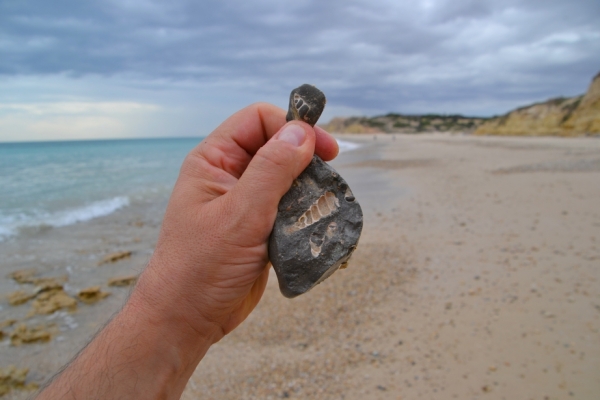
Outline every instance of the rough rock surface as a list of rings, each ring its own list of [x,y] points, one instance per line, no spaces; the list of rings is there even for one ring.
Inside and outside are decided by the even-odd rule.
[[[51,332],[47,329],[48,326],[41,325],[33,327],[29,327],[25,324],[19,324],[10,335],[11,345],[15,346],[19,346],[22,344],[29,344],[37,342],[47,342],[51,340],[52,336]],[[54,327],[54,325],[51,325],[48,327]]]
[[[294,182],[292,186],[279,203],[277,216],[269,243],[269,257],[277,275],[281,292],[285,296],[291,298],[306,292],[339,269],[345,267],[358,242],[362,228],[362,210],[347,184],[339,174],[315,154],[310,164]],[[326,104],[325,94],[312,85],[305,84],[291,91],[288,112],[286,117],[287,121],[298,120],[306,122],[314,127]]]
[[[108,282],[108,286],[112,286],[121,287],[128,286],[132,285],[137,281],[138,277],[137,275],[129,275],[125,276],[115,277],[109,279]]]
[[[288,112],[286,116],[286,121],[296,120],[303,121],[313,126],[315,125],[323,111],[326,103],[326,97],[319,89],[314,86],[308,84],[304,84],[293,90],[290,95]]]
[[[8,365],[10,366],[4,368],[0,368],[0,396],[4,396],[10,392],[14,389],[35,390],[38,388],[38,385],[34,383],[25,384],[26,378],[29,371],[27,368],[17,368],[13,365]]]
[[[92,304],[97,302],[109,296],[111,292],[103,292],[100,286],[96,285],[83,289],[78,292],[77,296],[79,300],[87,304]]]
[[[315,155],[309,165],[301,174],[281,200],[269,242],[269,257],[277,275],[281,292],[286,297],[295,297],[308,291],[316,285],[323,281],[340,268],[344,268],[357,245],[363,222],[362,211],[347,183],[336,171]],[[314,126],[322,113],[326,102],[325,95],[316,87],[305,84],[293,90],[290,96],[290,102],[286,120],[290,121],[294,119],[306,122]]]
[[[304,293],[331,275],[339,268],[344,267],[357,245],[362,228],[363,220],[362,210],[344,179],[332,168],[322,161],[318,156],[314,156],[310,164],[297,179],[279,203],[277,218],[269,241],[269,256],[277,275],[281,292],[287,297],[292,298]]]
[[[130,258],[132,253],[131,251],[120,251],[118,252],[112,253],[105,256],[98,264],[99,265],[107,264],[110,263],[114,263],[121,260],[128,258]]]

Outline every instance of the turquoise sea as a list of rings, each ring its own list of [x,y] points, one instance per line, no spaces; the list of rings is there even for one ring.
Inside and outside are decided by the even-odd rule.
[[[33,227],[51,226],[56,227],[68,225],[109,214],[136,201],[152,200],[152,198],[168,196],[177,176],[181,164],[186,154],[203,138],[179,138],[175,139],[151,139],[10,143],[0,143],[0,241]]]
[[[69,225],[106,215],[137,202],[150,201],[168,196],[174,184],[184,157],[203,138],[170,138],[163,139],[108,140],[18,143],[0,143],[0,241],[43,226],[57,227]],[[352,143],[339,141],[341,151],[350,150],[358,145]]]

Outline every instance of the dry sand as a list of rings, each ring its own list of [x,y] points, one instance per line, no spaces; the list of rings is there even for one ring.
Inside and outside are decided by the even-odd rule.
[[[362,148],[342,155],[332,163],[350,184],[366,215],[362,240],[349,266],[306,294],[290,301],[280,295],[274,275],[258,308],[243,325],[211,349],[192,378],[182,398],[229,399],[308,398],[333,399],[597,399],[600,388],[600,139],[502,138],[438,135],[348,136],[343,138],[364,143]],[[79,304],[76,313],[61,312],[28,320],[27,324],[54,322],[56,332],[49,343],[12,347],[6,339],[0,347],[0,368],[12,364],[31,369],[28,380],[40,381],[52,375],[122,303],[129,289],[106,287],[108,278],[140,271],[151,254],[164,204],[133,205],[108,217],[69,227],[31,234],[27,240],[20,239],[0,244],[0,271],[4,274],[19,269],[36,267],[45,276],[68,275],[67,293],[98,284],[113,294],[93,305]],[[12,308],[3,298],[0,321],[10,318],[24,319],[31,302]],[[108,253],[133,250],[132,257],[97,266]],[[2,277],[0,294],[18,289],[20,285]],[[6,398],[24,398],[26,393],[14,392]]]

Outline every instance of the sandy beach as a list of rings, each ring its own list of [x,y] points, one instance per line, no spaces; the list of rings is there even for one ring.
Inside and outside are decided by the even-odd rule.
[[[187,385],[183,399],[283,399],[597,399],[600,385],[600,138],[521,138],[454,136],[446,134],[384,135],[348,135],[339,137],[362,144],[361,148],[342,154],[332,164],[348,181],[365,214],[363,235],[348,268],[338,272],[307,294],[288,301],[280,293],[273,273],[262,301],[247,321],[211,349]],[[29,368],[27,383],[47,380],[83,346],[125,300],[131,287],[107,287],[109,278],[139,273],[151,256],[167,200],[161,202],[135,203],[110,215],[67,227],[41,230],[0,243],[0,323],[12,319],[18,321],[3,329],[4,337],[0,343],[0,367]],[[39,277],[66,277],[65,292],[73,297],[83,288],[98,285],[110,295],[94,304],[77,303],[77,310],[28,317],[33,300],[12,307],[5,296],[17,290],[32,291],[32,285],[19,284],[6,276],[13,271],[35,269]],[[11,345],[10,334],[21,324],[46,327],[52,338],[46,343]],[[132,256],[99,265],[106,255],[123,250]],[[5,399],[26,399],[32,392],[12,391]]]

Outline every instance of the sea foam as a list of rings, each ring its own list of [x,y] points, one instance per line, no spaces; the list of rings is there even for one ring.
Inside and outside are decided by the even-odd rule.
[[[22,214],[7,216],[0,215],[0,242],[19,233],[38,232],[48,228],[66,226],[104,216],[108,215],[130,204],[129,198],[125,196],[120,196],[112,198],[93,202],[84,206],[50,213],[45,211],[35,211],[28,215]]]
[[[361,145],[357,143],[337,139],[337,141],[339,148],[339,152],[341,153],[357,149],[357,148],[361,147]]]

